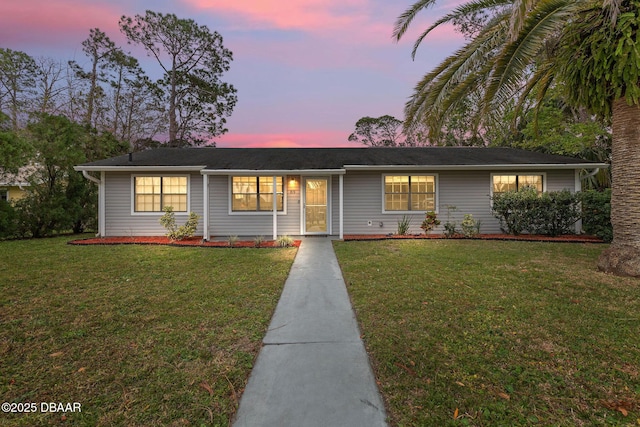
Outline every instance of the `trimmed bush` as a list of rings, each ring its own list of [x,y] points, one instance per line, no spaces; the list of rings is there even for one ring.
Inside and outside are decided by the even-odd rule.
[[[500,222],[500,227],[503,232],[516,235],[524,233],[539,234],[554,236],[574,233],[573,225],[583,216],[580,210],[580,196],[567,190],[555,192],[549,192],[539,195],[534,188],[528,187],[515,191],[493,195],[493,214]]]
[[[587,233],[598,237],[602,239],[606,242],[611,242],[613,238],[613,231],[611,223],[611,190],[607,189],[603,191],[590,190],[580,193],[580,199],[582,203],[582,222],[583,230]]]

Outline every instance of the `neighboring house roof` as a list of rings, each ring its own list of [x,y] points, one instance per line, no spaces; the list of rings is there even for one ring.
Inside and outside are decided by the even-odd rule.
[[[29,177],[35,172],[35,166],[29,165],[20,168],[17,173],[6,172],[3,168],[0,168],[0,186],[28,186],[30,185],[28,181]]]
[[[181,148],[161,148],[138,152],[80,165],[75,169],[87,171],[160,168],[180,168],[209,171],[279,171],[377,169],[405,167],[411,168],[428,167],[436,169],[458,168],[463,169],[486,169],[500,167],[517,167],[526,168],[541,167],[571,169],[608,167],[603,163],[592,162],[576,158],[508,148],[464,147],[405,147],[401,148]]]

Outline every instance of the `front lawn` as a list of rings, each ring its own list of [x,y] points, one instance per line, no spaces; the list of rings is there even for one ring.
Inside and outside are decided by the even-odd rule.
[[[234,249],[180,248],[161,246],[68,246],[65,238],[0,242],[0,402],[36,403],[38,411],[31,414],[0,413],[0,425],[26,426],[53,425],[95,426],[208,425],[227,426],[237,407],[237,400],[244,387],[293,260],[296,249]],[[42,402],[81,403],[81,412],[45,413],[40,412]]]
[[[545,426],[640,425],[640,280],[614,277],[600,273],[595,268],[596,258],[605,246],[584,244],[466,241],[389,241],[375,242],[335,242],[335,248],[392,424],[396,426]]]

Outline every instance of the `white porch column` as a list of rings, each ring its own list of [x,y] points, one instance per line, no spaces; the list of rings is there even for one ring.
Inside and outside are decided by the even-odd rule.
[[[106,183],[105,178],[105,172],[101,170],[100,177],[100,182],[98,186],[99,193],[98,202],[98,233],[101,237],[105,237],[106,231],[106,206],[105,208],[106,200],[106,196],[105,187]]]
[[[340,174],[339,177],[339,240],[343,240],[344,236],[343,229],[343,210],[344,200],[343,193],[344,187],[343,178],[344,174]]]
[[[273,176],[272,186],[273,198],[272,196],[273,225],[273,240],[275,241],[277,238],[277,176]],[[283,190],[284,192],[284,187]]]
[[[574,169],[574,192],[578,193],[582,191],[582,184],[580,176],[580,170],[576,169],[575,171]],[[580,234],[583,233],[582,223],[582,219],[579,219],[574,225],[574,229],[576,233]],[[582,210],[582,206],[580,204],[580,210]]]
[[[209,181],[209,174],[203,174],[203,240],[208,241],[210,237],[209,228],[209,212],[210,208],[209,203],[209,191],[208,187]]]

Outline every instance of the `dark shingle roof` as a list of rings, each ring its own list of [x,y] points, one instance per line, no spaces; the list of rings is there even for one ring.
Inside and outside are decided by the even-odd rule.
[[[576,158],[507,148],[463,147],[422,147],[420,148],[188,148],[182,149],[162,148],[133,153],[131,162],[128,155],[124,155],[81,165],[80,169],[87,167],[94,169],[105,167],[170,166],[174,167],[201,166],[211,170],[308,170],[341,169],[347,166],[457,166],[526,165],[576,165],[593,164],[595,168],[602,164]]]

